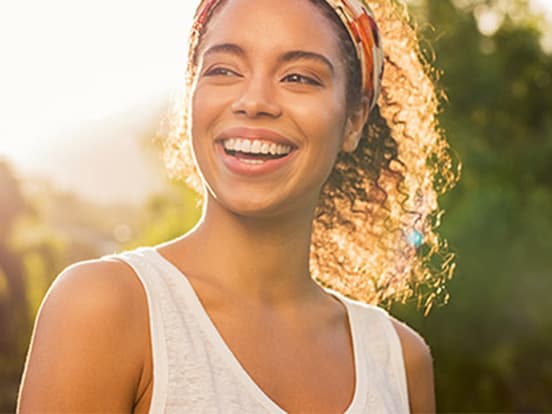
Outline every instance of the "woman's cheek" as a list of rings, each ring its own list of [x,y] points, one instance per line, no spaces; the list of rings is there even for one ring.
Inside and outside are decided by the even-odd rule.
[[[304,134],[309,137],[308,146],[314,146],[321,150],[335,152],[339,149],[339,145],[344,131],[345,119],[345,112],[342,107],[334,103],[328,107],[327,105],[321,106],[318,100],[318,104],[309,106],[305,105],[294,108],[294,117],[301,120],[300,127]]]

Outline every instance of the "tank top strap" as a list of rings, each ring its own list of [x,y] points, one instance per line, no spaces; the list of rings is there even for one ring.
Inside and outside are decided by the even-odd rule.
[[[143,247],[130,251],[126,251],[121,253],[102,256],[102,259],[114,259],[122,261],[132,268],[137,277],[141,283],[145,293],[147,301],[152,352],[153,378],[154,385],[151,400],[149,413],[158,413],[165,412],[165,405],[167,400],[168,380],[168,363],[166,339],[163,316],[164,308],[168,299],[162,276],[154,266],[148,256],[150,253],[148,247]]]
[[[370,377],[366,381],[370,384],[369,388],[377,389],[383,385],[392,391],[378,396],[370,394],[368,399],[374,399],[385,398],[384,405],[388,407],[395,407],[394,413],[409,413],[408,394],[404,361],[401,342],[388,312],[380,307],[355,301],[345,297],[340,297],[349,309],[356,327],[356,334],[359,335],[358,341],[365,353],[368,373]]]

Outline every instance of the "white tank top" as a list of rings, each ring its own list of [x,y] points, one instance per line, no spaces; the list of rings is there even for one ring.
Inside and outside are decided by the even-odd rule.
[[[152,247],[142,247],[135,250],[103,257],[121,259],[133,268],[144,288],[147,299],[152,346],[153,386],[150,413],[260,413],[285,414],[284,410],[265,394],[242,367],[213,324],[186,276]],[[400,341],[386,311],[374,306],[353,301],[333,292],[329,292],[345,305],[348,314],[353,344],[356,379],[354,395],[346,414],[373,413],[409,413],[405,370]]]

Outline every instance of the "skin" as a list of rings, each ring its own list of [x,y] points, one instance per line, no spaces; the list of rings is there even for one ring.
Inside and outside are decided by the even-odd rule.
[[[343,412],[352,400],[355,382],[353,353],[346,312],[342,304],[319,288],[310,277],[308,268],[313,215],[322,185],[332,170],[338,151],[354,151],[368,115],[367,101],[351,112],[345,103],[345,74],[339,47],[327,20],[311,2],[291,0],[257,0],[254,9],[247,0],[232,0],[213,16],[199,50],[198,75],[193,90],[191,132],[194,155],[207,190],[202,220],[190,233],[157,248],[160,253],[186,274],[221,335],[249,375],[269,397],[288,412]],[[76,264],[62,273],[48,293],[39,312],[22,382],[18,407],[19,412],[147,412],[151,398],[152,384],[151,351],[146,297],[137,277],[128,266],[115,260],[97,260]],[[257,178],[238,176],[227,170],[214,153],[214,141],[224,129],[237,126],[271,129],[289,138],[298,148],[295,158],[279,171]],[[412,412],[435,412],[431,353],[421,337],[406,325],[392,320],[402,344]],[[288,51],[308,51],[329,60],[331,67],[319,59],[281,59]],[[257,351],[264,348],[275,350],[265,354]],[[234,45],[220,50],[218,44]]]

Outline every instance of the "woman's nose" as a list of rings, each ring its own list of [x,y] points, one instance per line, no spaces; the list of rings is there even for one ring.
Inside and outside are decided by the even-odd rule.
[[[274,95],[273,86],[270,81],[259,76],[248,80],[244,85],[240,94],[232,105],[232,111],[236,114],[241,114],[252,118],[261,116],[278,117],[281,113],[281,108]]]

